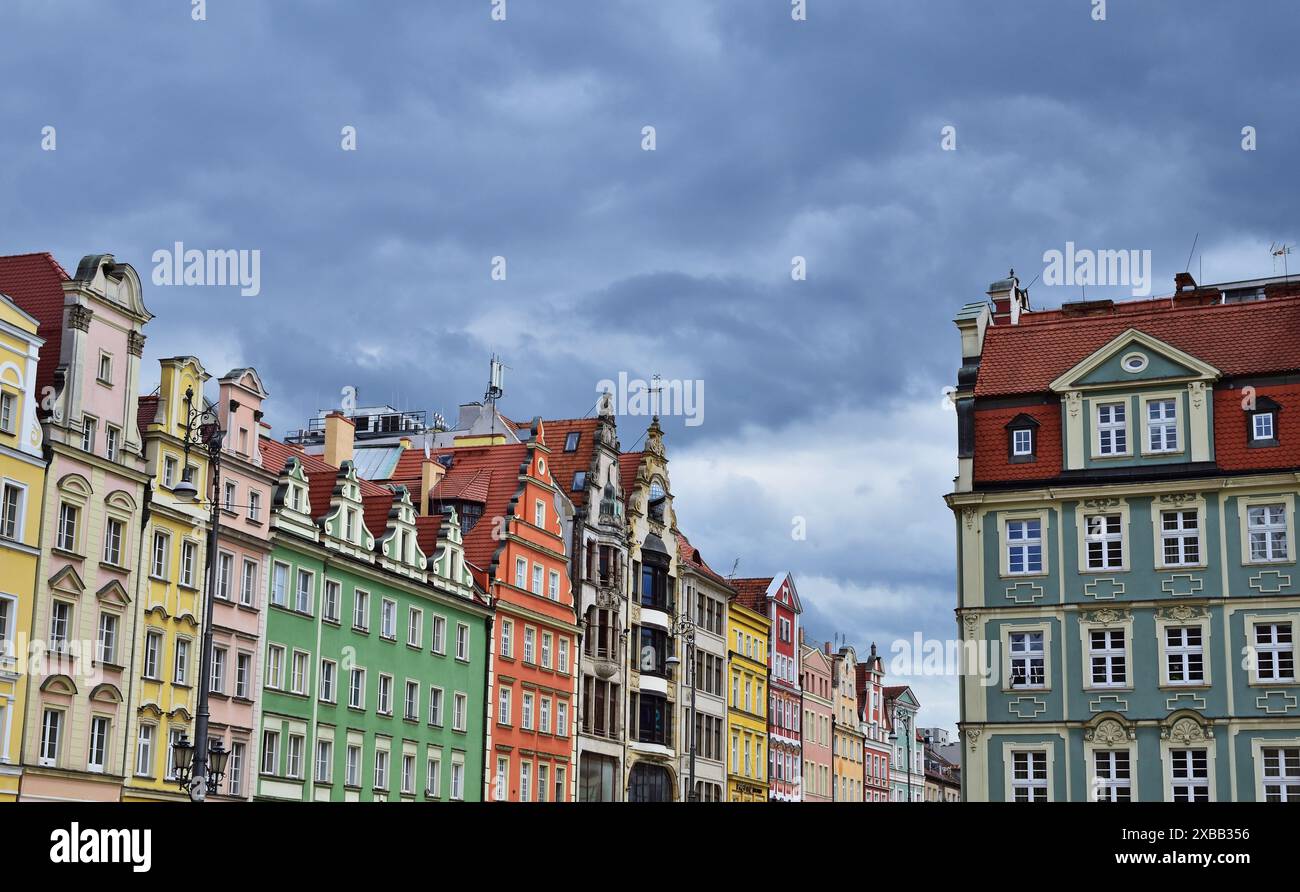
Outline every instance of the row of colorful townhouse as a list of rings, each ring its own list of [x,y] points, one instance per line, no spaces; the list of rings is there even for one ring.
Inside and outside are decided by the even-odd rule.
[[[254,368],[237,368],[217,381],[215,402],[203,399],[210,377],[193,355],[162,359],[157,389],[139,397],[147,310],[136,270],[108,255],[86,256],[71,276],[47,253],[0,259],[0,800],[177,800],[186,798],[187,749],[206,701],[209,740],[222,754],[216,800],[859,801],[898,798],[899,763],[909,791],[924,775],[914,750],[916,701],[908,688],[886,688],[878,656],[858,665],[852,650],[805,647],[793,576],[738,580],[715,573],[678,527],[661,428],[652,420],[641,452],[621,452],[611,399],[591,419],[515,422],[497,411],[498,388],[447,424],[385,407],[322,412],[303,429],[276,440],[263,416],[268,392]],[[190,421],[207,410],[219,422],[220,444],[213,452],[194,446]]]

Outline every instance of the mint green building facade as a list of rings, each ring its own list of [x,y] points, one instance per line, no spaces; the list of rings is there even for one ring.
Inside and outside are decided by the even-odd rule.
[[[1166,298],[1121,312],[1107,302],[1075,312],[1007,313],[1006,300],[1028,300],[1011,279],[992,288],[993,305],[971,304],[956,320],[963,337],[963,367],[958,386],[959,474],[947,501],[954,510],[958,545],[959,629],[967,661],[961,683],[964,797],[972,801],[1300,801],[1300,693],[1296,673],[1300,609],[1295,534],[1300,485],[1300,381],[1293,356],[1268,348],[1270,330],[1298,330],[1300,301],[1290,295],[1237,306],[1196,289],[1186,303]]]
[[[482,796],[487,645],[491,614],[464,561],[457,517],[420,517],[405,487],[386,488],[359,479],[350,460],[336,470],[317,458],[274,444],[287,454],[274,499],[274,530],[264,651],[256,799],[310,801],[479,801]]]

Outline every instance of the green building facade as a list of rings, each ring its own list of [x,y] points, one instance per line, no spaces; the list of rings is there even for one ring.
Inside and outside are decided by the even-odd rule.
[[[464,560],[457,516],[419,516],[405,487],[386,488],[358,478],[350,460],[338,467],[270,440],[266,451],[284,460],[273,503],[273,544],[263,656],[257,799],[312,801],[478,801],[482,796],[487,653],[491,613]]]

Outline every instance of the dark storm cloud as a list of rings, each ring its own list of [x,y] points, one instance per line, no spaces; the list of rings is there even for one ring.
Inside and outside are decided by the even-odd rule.
[[[861,441],[881,463],[917,461],[909,519],[935,537],[915,549],[838,530],[789,546],[786,505],[759,529],[762,499],[737,478],[732,496],[757,501],[738,515],[679,496],[705,554],[763,540],[799,574],[926,602],[900,618],[840,604],[812,615],[817,635],[848,625],[859,638],[916,624],[932,635],[950,635],[951,527],[940,497],[951,475],[951,416],[917,422],[916,404],[934,411],[959,362],[952,314],[1014,265],[1025,283],[1041,272],[1043,251],[1074,241],[1083,247],[1152,249],[1156,292],[1168,291],[1197,234],[1207,279],[1272,274],[1268,243],[1296,238],[1295,3],[1109,2],[1107,22],[1091,21],[1089,0],[1022,2],[809,0],[809,21],[792,23],[785,0],[508,1],[508,21],[491,22],[489,2],[209,2],[207,22],[192,22],[185,0],[9,0],[0,14],[6,49],[0,56],[0,252],[51,250],[69,267],[86,253],[110,250],[148,275],[152,252],[180,240],[193,247],[261,249],[262,295],[247,299],[227,291],[151,287],[148,358],[194,352],[211,364],[256,364],[274,395],[269,418],[282,433],[353,385],[369,400],[445,411],[482,394],[491,349],[509,362],[505,410],[516,417],[583,415],[595,400],[595,383],[619,372],[705,380],[706,423],[693,428],[666,418],[672,446],[703,467],[713,444]],[[947,451],[922,469],[902,425],[921,424]],[[1078,295],[1038,283],[1032,299],[1047,306]],[[626,418],[620,430],[626,447],[638,438],[646,419]],[[358,128],[358,152],[340,151],[342,126]],[[1241,127],[1257,127],[1259,151],[1241,151]],[[58,151],[39,150],[43,126],[57,127]],[[508,280],[489,280],[491,257],[507,258]],[[808,281],[790,281],[793,256],[807,258]],[[641,127],[656,127],[657,151],[641,151]],[[957,151],[940,151],[942,127],[956,127]]]

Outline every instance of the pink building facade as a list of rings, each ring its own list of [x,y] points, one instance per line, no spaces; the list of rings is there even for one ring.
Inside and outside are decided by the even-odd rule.
[[[884,670],[882,660],[873,642],[868,659],[857,666],[857,685],[861,727],[864,735],[863,784],[864,802],[885,802],[890,800],[891,766],[891,748],[889,738],[892,728],[892,717],[889,713],[884,692]]]
[[[822,648],[801,644],[802,731],[801,736],[803,766],[802,775],[802,799],[806,802],[833,802],[833,719],[834,711],[832,682],[833,672],[832,662]]]

